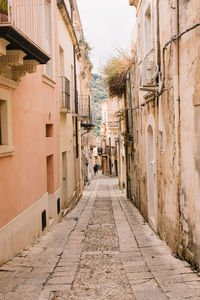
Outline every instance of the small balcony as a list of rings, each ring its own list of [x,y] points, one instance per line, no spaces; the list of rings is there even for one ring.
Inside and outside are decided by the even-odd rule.
[[[117,148],[116,147],[112,147],[111,152],[112,157],[113,156],[117,156]]]
[[[76,115],[78,115],[78,107],[79,109],[78,104],[78,99],[79,101],[78,96],[78,92],[75,88],[74,90],[72,90],[73,97],[72,102],[72,113]]]
[[[90,120],[91,116],[90,101],[90,96],[88,95],[81,95],[79,98],[79,120],[82,121]]]
[[[69,112],[71,111],[70,98],[70,81],[64,76],[60,76],[60,112],[65,113]]]
[[[108,155],[107,149],[104,148],[102,152],[102,156],[105,157],[109,156]]]
[[[104,139],[102,142],[102,155],[103,157],[107,157],[108,152],[108,148],[106,144],[106,142]]]
[[[112,147],[110,146],[108,146],[108,153],[110,157],[112,154]]]
[[[81,127],[88,131],[88,132],[95,128],[95,122],[92,111],[90,109],[90,105],[87,105],[87,109],[85,111],[83,115],[86,117],[84,118],[82,118]],[[81,119],[81,117],[78,118]],[[90,98],[89,95],[88,97]],[[90,102],[90,99],[89,100]]]
[[[0,69],[1,75],[5,76],[13,80],[17,81],[28,72],[28,73],[32,73],[36,71],[36,66],[39,64],[46,64],[50,58],[48,54],[44,50],[42,46],[42,34],[43,30],[42,17],[43,10],[42,8],[44,4],[42,0],[34,1],[26,0],[1,0],[3,7],[1,7],[0,16]]]

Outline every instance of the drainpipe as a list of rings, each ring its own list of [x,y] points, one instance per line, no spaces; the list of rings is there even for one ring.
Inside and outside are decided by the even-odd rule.
[[[78,144],[77,146],[77,142],[78,136],[77,138],[78,132],[78,124],[77,117],[74,118],[75,132],[75,144],[76,148],[75,153],[75,173],[74,171],[75,179],[75,189],[77,198],[79,197],[78,193],[77,184],[78,179],[77,176],[77,151],[79,152],[79,149],[77,150]],[[74,74],[74,107],[76,111],[76,95],[77,85],[76,68],[76,49],[74,44],[73,47],[73,56]],[[70,1],[71,7],[71,17],[72,25],[74,20],[74,15],[73,11],[74,11],[73,1]],[[79,184],[80,186],[80,181]]]
[[[180,239],[179,244],[181,244],[182,229],[181,220],[181,210],[180,199],[182,183],[181,182],[181,117],[180,96],[180,91],[179,60],[179,39],[178,39],[173,42],[174,49],[174,103],[175,121],[176,143],[177,146],[176,149],[178,161],[178,166],[177,164],[178,172],[178,189],[177,193],[178,211],[179,233],[179,235]],[[179,0],[174,0],[173,10],[174,10],[173,20],[174,32],[174,36],[178,36],[179,34]]]
[[[158,70],[160,73],[161,59],[160,44],[160,13],[159,8],[160,0],[157,0],[157,60]]]
[[[126,172],[126,190],[127,198],[130,199],[131,199],[131,195],[129,175],[129,164],[130,166],[129,159],[129,149],[128,144],[125,138],[125,154]],[[128,90],[127,88],[125,94],[124,92],[124,97],[126,112],[125,127],[126,133],[129,133],[129,122],[128,105],[127,101],[129,96],[126,94],[128,94],[127,90]],[[128,81],[126,81],[126,88],[128,85]]]

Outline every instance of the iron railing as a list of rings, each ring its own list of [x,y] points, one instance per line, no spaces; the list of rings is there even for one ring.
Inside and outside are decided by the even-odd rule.
[[[42,0],[8,0],[8,1],[5,0],[5,4],[7,2],[7,12],[0,14],[0,25],[12,25],[20,31],[41,48],[47,50],[45,46],[45,39],[41,37],[44,30],[44,13],[46,8],[47,10],[48,1]]]
[[[108,152],[108,146],[107,146],[105,141],[103,141],[102,150],[102,154],[103,156],[107,156]]]
[[[81,95],[79,98],[79,117],[83,118],[84,119],[90,119],[91,115],[90,104],[90,96],[88,95]]]
[[[111,155],[116,156],[117,154],[117,148],[116,147],[112,147],[111,151]]]
[[[70,81],[64,76],[60,76],[60,104],[61,108],[62,108],[66,109],[70,111],[71,106],[70,105]]]

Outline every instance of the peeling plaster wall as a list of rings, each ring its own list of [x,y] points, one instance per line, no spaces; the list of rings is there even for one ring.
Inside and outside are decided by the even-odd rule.
[[[176,59],[174,51],[174,45],[169,45],[166,51],[166,87],[167,89],[159,99],[159,104],[161,111],[159,118],[160,126],[158,126],[157,135],[158,142],[157,147],[157,156],[158,162],[157,166],[158,190],[158,232],[165,241],[169,244],[173,251],[177,251],[179,243],[179,205],[178,196],[179,174],[179,168],[178,161],[179,157],[178,148],[178,128],[177,124],[178,114],[176,106],[177,104],[176,85],[174,65],[176,64]],[[162,58],[162,50],[164,46],[171,38],[174,34],[175,30],[173,20],[173,11],[171,3],[164,1],[160,1],[160,34],[161,60]]]
[[[147,149],[146,140],[149,116],[153,117],[155,125],[154,133],[156,151],[155,155],[156,161],[156,185],[157,191],[155,199],[157,202],[158,216],[157,231],[168,243],[175,250],[178,243],[178,207],[177,203],[178,185],[178,164],[177,143],[175,129],[174,102],[173,64],[173,50],[171,46],[166,54],[166,59],[168,63],[166,69],[167,73],[166,75],[167,79],[166,84],[169,87],[160,100],[156,100],[133,112],[134,122],[135,126],[134,131],[135,140],[134,151],[134,158],[133,192],[136,205],[141,211],[144,217],[148,219],[147,170]],[[161,1],[160,6],[160,20],[162,20],[160,26],[161,48],[171,38],[173,30],[171,16],[171,8],[168,2]],[[133,93],[135,96],[133,107],[144,102],[144,95],[147,93],[139,91],[139,87],[141,84],[142,71],[141,64],[137,56],[136,63],[136,77],[135,81],[136,85]],[[152,9],[152,24],[153,48],[149,56],[157,62],[157,30],[156,3],[152,1],[151,7]],[[144,21],[142,11],[137,15],[141,18],[138,22],[142,28]],[[145,9],[147,1],[143,1],[141,9]],[[143,61],[149,58],[143,56]],[[175,232],[174,237],[170,232]],[[159,111],[162,104],[162,112]],[[143,41],[141,46],[143,49]]]

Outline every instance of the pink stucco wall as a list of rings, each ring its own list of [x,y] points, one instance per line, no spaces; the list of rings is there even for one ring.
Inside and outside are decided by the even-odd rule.
[[[59,114],[58,85],[52,86],[43,81],[43,66],[38,66],[37,73],[29,74],[22,78],[20,83],[16,89],[11,89],[12,117],[12,144],[15,148],[15,155],[0,158],[0,228],[6,224],[23,211],[41,198],[47,191],[47,182],[46,157],[52,153],[54,156],[54,180],[53,191],[55,192],[60,186],[60,172],[59,149]],[[46,123],[53,123],[53,137],[46,137]],[[57,78],[57,67],[58,58],[57,54],[58,48],[54,46],[55,71],[55,78]],[[56,24],[54,24],[54,45],[58,45],[57,40],[57,31]]]

